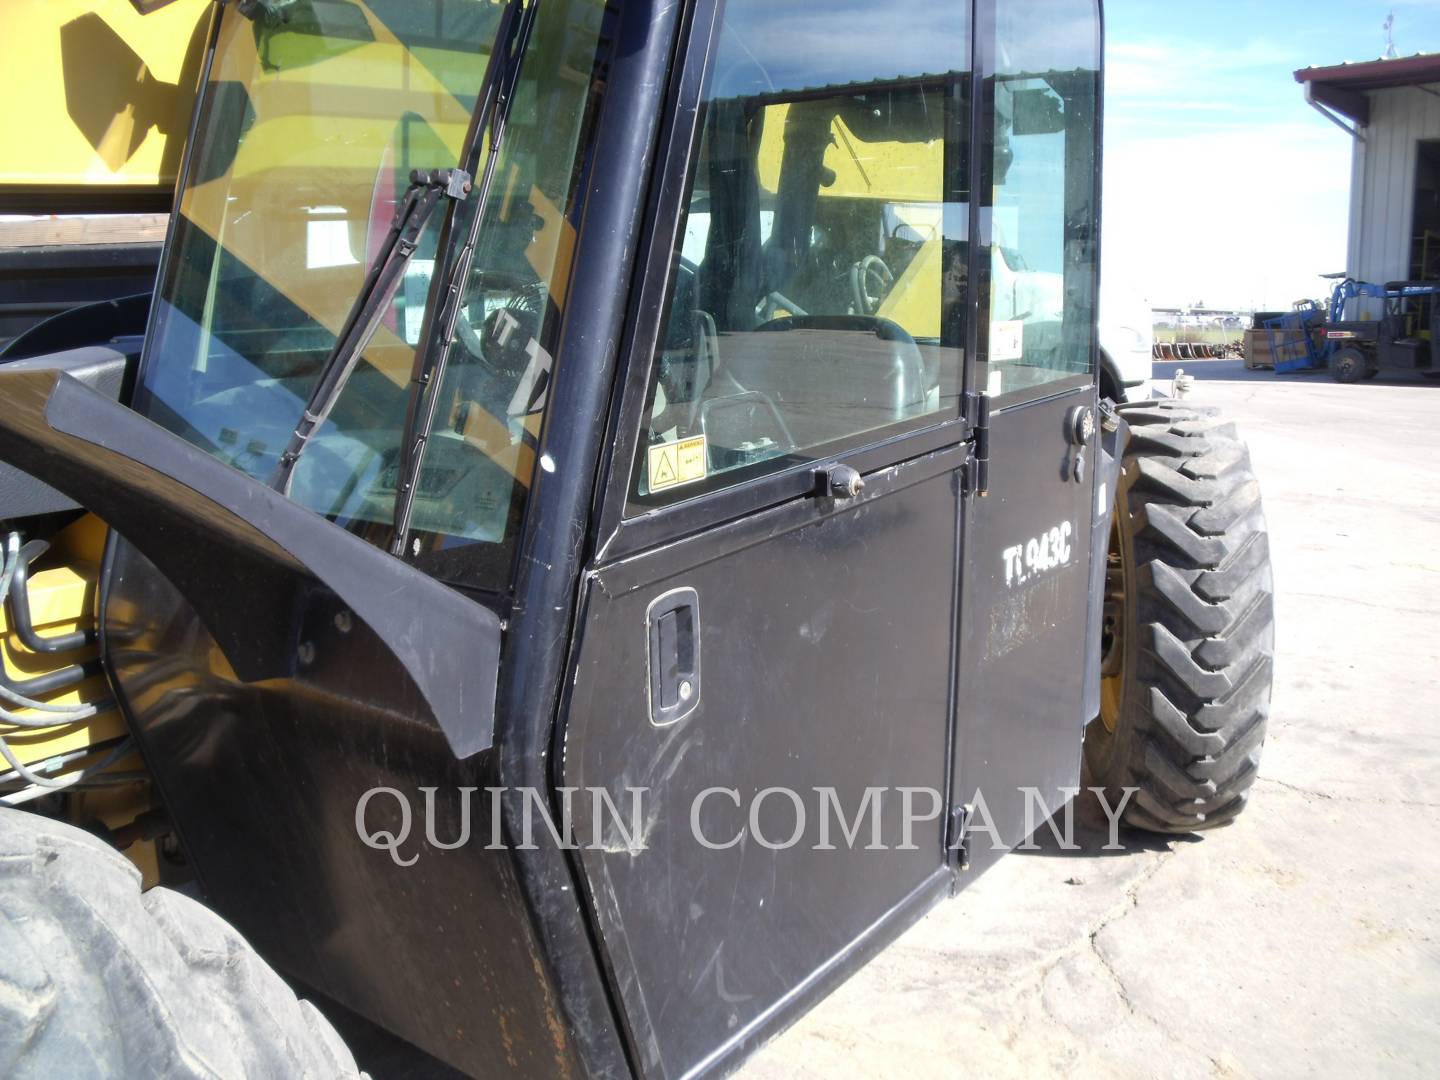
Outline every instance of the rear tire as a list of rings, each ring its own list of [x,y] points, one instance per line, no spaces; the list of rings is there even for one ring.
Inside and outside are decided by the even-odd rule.
[[[1364,377],[1369,366],[1364,355],[1360,350],[1346,347],[1339,350],[1329,359],[1329,367],[1333,377],[1338,382],[1348,384],[1357,382]]]
[[[285,982],[218,916],[194,900],[163,887],[140,893],[140,873],[125,857],[90,834],[36,814],[0,809],[0,1074],[15,1080],[74,1076],[153,1077],[357,1077],[354,1058],[315,1006],[297,999]]]
[[[1088,726],[1084,748],[1086,786],[1104,787],[1111,807],[1133,788],[1122,819],[1127,825],[1158,832],[1183,833],[1229,824],[1244,810],[1257,774],[1269,711],[1273,663],[1273,588],[1265,520],[1247,448],[1216,410],[1175,401],[1154,401],[1119,408],[1132,430],[1118,490],[1112,548],[1101,716]]]

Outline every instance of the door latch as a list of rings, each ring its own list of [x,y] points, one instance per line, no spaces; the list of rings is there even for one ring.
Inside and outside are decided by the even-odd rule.
[[[1078,405],[1071,408],[1066,414],[1065,425],[1067,439],[1074,448],[1073,455],[1067,469],[1070,479],[1083,484],[1085,480],[1085,450],[1093,438],[1097,429],[1095,413],[1088,405]]]
[[[831,497],[839,499],[848,499],[856,497],[864,488],[865,482],[860,473],[853,467],[841,464],[832,464],[815,469],[814,474],[816,486],[815,493],[818,497]]]

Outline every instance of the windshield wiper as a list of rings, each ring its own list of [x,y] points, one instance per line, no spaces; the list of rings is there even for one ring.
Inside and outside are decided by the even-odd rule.
[[[471,176],[461,169],[413,170],[410,184],[330,353],[325,361],[299,421],[271,479],[270,486],[288,496],[296,464],[317,429],[324,423],[395,295],[418,241],[442,197],[453,206],[464,200],[471,187]]]
[[[493,53],[459,160],[469,163],[482,137],[488,134],[487,157],[477,185],[478,195],[463,246],[432,286],[420,340],[415,356],[405,424],[401,439],[391,554],[404,556],[426,443],[433,426],[439,393],[455,336],[455,327],[495,173],[510,106],[540,1],[522,7],[521,0],[511,0],[502,17]],[[453,203],[447,209],[437,250],[441,259],[448,250],[459,204]]]

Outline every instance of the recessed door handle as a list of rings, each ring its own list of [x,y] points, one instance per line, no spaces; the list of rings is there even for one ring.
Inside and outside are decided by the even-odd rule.
[[[647,660],[651,724],[658,726],[669,726],[688,716],[699,704],[701,691],[700,640],[698,617],[698,595],[693,588],[678,588],[663,594],[650,603],[646,617],[648,644]]]

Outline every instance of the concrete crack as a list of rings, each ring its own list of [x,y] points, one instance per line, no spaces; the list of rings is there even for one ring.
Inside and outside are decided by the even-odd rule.
[[[1440,809],[1440,803],[1411,800],[1339,795],[1300,786],[1265,776],[1258,776],[1256,782],[1274,786],[1309,799],[1369,805],[1394,806],[1423,809]]]
[[[1107,923],[1089,933],[1088,942],[1090,950],[1112,981],[1123,1005],[1133,1017],[1138,1012],[1130,998],[1128,990],[1121,976],[1097,945],[1096,937],[1110,924]]]
[[[1040,1012],[1066,1034],[1062,1051],[1074,1058],[1083,1055],[1085,1040],[1062,1012],[1057,1012],[1045,991],[1046,980],[1057,967],[1088,949],[1113,985],[1127,1015],[1134,1022],[1148,1025],[1168,1044],[1206,1064],[1217,1078],[1233,1078],[1235,1069],[1219,1060],[1207,1047],[1195,1045],[1148,1010],[1132,996],[1124,977],[1103,950],[1098,938],[1139,907],[1141,891],[1180,850],[1172,846],[1156,853],[1154,858],[1123,891],[1122,895],[1101,914],[1090,929],[1046,959],[1037,959],[1018,972],[1013,984],[1011,1009],[1017,1009],[1021,999],[1035,994]],[[1017,1052],[1018,1031],[1009,1026],[1000,1041],[1010,1051]]]
[[[1131,1015],[1140,1015],[1130,997],[1128,989],[1123,979],[1098,946],[1097,938],[1104,931],[1122,919],[1138,906],[1138,891],[1153,878],[1175,853],[1173,846],[1158,856],[1149,868],[1136,878],[1126,889],[1122,899],[1087,935],[1088,947],[1114,984],[1122,1002]]]
[[[1122,920],[1139,906],[1139,892],[1178,851],[1172,847],[1158,855],[1152,864],[1127,887],[1122,898],[1083,939],[1084,944],[1066,950],[1052,961],[1040,974],[1041,985],[1051,969],[1083,948],[1089,949],[1112,982],[1122,1003],[1130,1016],[1153,1026],[1164,1038],[1204,1059],[1217,1076],[1229,1076],[1234,1073],[1205,1049],[1191,1044],[1155,1016],[1136,1005],[1122,976],[1100,947],[1098,939],[1101,934]],[[1042,1008],[1054,1018],[1045,1002],[1042,988],[1041,993]]]
[[[1137,906],[1136,892],[1152,878],[1174,852],[1173,847],[1163,852],[1126,888],[1122,897],[1103,914],[1097,924],[1081,938],[1046,959],[1040,960],[1031,965],[1029,972],[1020,976],[1018,981],[1032,980],[1040,995],[1042,1009],[1049,1013],[1049,1007],[1044,998],[1043,987],[1046,980],[1054,969],[1086,948],[1092,951],[1117,985],[1122,999],[1131,1013],[1135,1011],[1123,982],[1096,947],[1096,936]]]
[[[1256,778],[1258,783],[1270,784],[1301,795],[1307,798],[1316,798],[1328,801],[1336,801],[1336,796],[1326,792],[1305,788],[1269,777],[1261,776]]]

